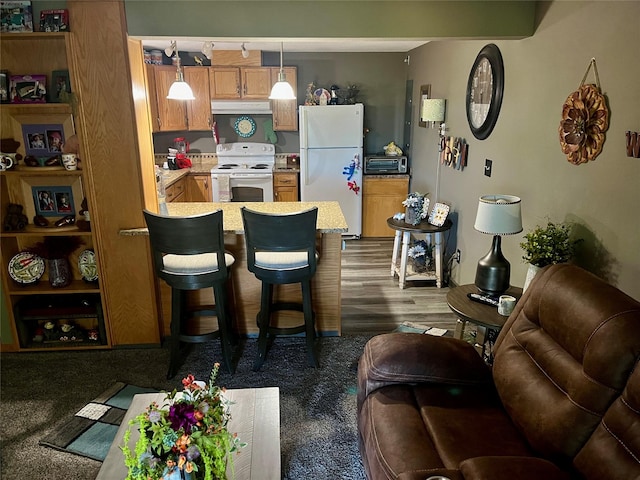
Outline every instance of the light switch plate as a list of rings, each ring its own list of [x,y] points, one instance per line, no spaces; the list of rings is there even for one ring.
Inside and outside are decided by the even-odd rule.
[[[485,159],[484,175],[488,177],[491,177],[492,171],[492,160],[488,159]]]

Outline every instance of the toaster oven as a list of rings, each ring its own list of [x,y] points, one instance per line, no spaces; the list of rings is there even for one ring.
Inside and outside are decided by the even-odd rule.
[[[408,162],[406,156],[390,156],[380,155],[378,156],[366,156],[364,164],[364,174],[406,174],[408,171]]]

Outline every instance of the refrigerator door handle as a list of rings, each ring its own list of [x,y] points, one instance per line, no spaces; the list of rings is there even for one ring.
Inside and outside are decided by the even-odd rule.
[[[304,185],[309,185],[308,164],[308,152],[305,150],[301,150],[300,153],[300,159],[301,163],[300,168],[301,172],[305,172],[304,173],[303,177]]]
[[[306,109],[302,108],[301,110],[300,108],[301,117],[300,122],[301,136],[300,140],[302,149],[303,148],[308,148],[307,137],[307,114]]]

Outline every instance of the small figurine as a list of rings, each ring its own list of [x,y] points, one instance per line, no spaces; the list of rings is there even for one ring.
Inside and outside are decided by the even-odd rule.
[[[383,147],[384,151],[385,151],[385,155],[389,156],[393,156],[402,155],[402,150],[392,141],[387,145]]]
[[[58,334],[56,326],[56,323],[53,321],[47,321],[44,325],[44,339],[50,341],[57,340],[58,338]]]
[[[316,88],[315,84],[313,82],[308,84],[306,91],[305,101],[304,105],[310,106],[311,105],[316,105],[316,102],[314,96],[314,92]]]
[[[23,213],[23,206],[18,204],[9,203],[7,206],[7,214],[5,218],[3,223],[3,227],[5,231],[14,231],[23,230],[28,223],[28,218]]]
[[[195,62],[198,66],[203,66],[203,61],[200,57],[196,56],[193,57]]]
[[[332,84],[330,88],[331,92],[331,98],[329,102],[330,105],[337,105],[338,103],[338,97],[337,92],[340,88],[338,86],[334,84],[333,86]]]

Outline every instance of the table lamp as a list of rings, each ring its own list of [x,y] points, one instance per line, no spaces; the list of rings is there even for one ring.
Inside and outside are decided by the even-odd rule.
[[[475,280],[476,287],[482,292],[492,295],[498,295],[504,293],[510,287],[510,264],[503,255],[501,249],[501,236],[520,233],[523,229],[521,215],[521,198],[510,195],[485,195],[480,197],[474,228],[482,233],[494,235],[491,250],[478,261]]]

